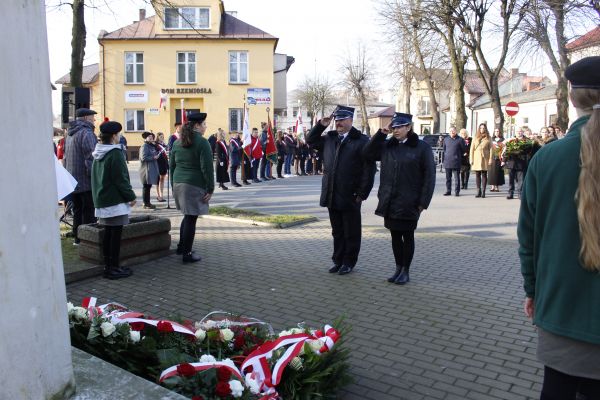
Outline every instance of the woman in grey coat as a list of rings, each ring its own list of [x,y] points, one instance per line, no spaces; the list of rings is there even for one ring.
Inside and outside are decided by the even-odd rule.
[[[159,181],[159,169],[157,160],[159,156],[153,143],[155,139],[155,135],[150,132],[144,132],[142,135],[145,141],[140,150],[140,179],[143,186],[143,205],[144,209],[154,209],[157,207],[150,203],[150,193],[152,185],[157,185]]]

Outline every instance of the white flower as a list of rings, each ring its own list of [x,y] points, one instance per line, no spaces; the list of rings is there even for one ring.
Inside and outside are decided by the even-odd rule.
[[[295,334],[304,333],[304,330],[299,328],[293,328],[289,330],[290,334]]]
[[[311,349],[315,352],[319,351],[324,344],[324,343],[321,339],[317,339],[317,340],[310,341],[306,341],[308,342]]]
[[[229,381],[229,384],[233,397],[241,397],[243,393],[244,389],[243,385],[238,381],[236,380],[233,380]]]
[[[131,330],[130,333],[130,339],[132,343],[136,343],[140,341],[141,337],[141,335],[139,331],[135,331]]]
[[[290,331],[284,330],[280,332],[278,336],[280,337],[290,335],[291,333]]]
[[[224,341],[227,342],[232,340],[234,336],[234,332],[227,328],[225,329],[221,329],[220,332],[222,336]]]
[[[298,357],[294,357],[290,362],[290,364],[289,364],[294,370],[298,371],[302,369],[303,367],[302,360]]]
[[[258,381],[251,376],[254,374],[248,373],[245,377],[245,382],[246,386],[250,389],[251,393],[255,394],[259,394],[260,392],[260,385]]]
[[[211,355],[202,355],[199,361],[201,362],[212,363],[216,362],[216,358]]]
[[[67,311],[69,314],[74,307],[72,303],[70,302],[68,302],[67,305]]]
[[[73,307],[70,311],[71,315],[76,319],[80,320],[87,319],[88,315],[88,313],[86,309],[82,307]]]
[[[210,320],[206,321],[203,324],[205,330],[209,330],[216,327],[217,325],[218,324],[214,321]]]
[[[103,336],[106,337],[112,334],[116,329],[116,328],[112,323],[108,322],[103,322],[100,326],[102,333]]]
[[[205,339],[206,335],[206,331],[200,328],[201,329],[196,330],[195,335],[198,341],[202,341]]]

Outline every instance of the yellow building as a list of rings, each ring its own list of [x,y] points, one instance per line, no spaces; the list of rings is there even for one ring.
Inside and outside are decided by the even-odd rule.
[[[165,0],[153,2],[156,15],[145,19],[145,10],[140,10],[140,20],[111,33],[102,30],[98,38],[100,49],[99,77],[92,89],[93,107],[101,116],[121,122],[133,157],[137,156],[137,148],[142,144],[141,131],[164,132],[166,140],[174,128],[175,123],[180,121],[182,104],[186,111],[200,111],[208,113],[208,135],[220,128],[229,131],[241,131],[244,99],[248,99],[250,127],[260,127],[260,121],[267,121],[267,108],[272,119],[278,104],[286,105],[286,98],[276,99],[281,92],[285,98],[285,76],[294,58],[275,53],[277,38],[226,13],[222,0]],[[283,71],[283,90],[276,87]],[[283,70],[279,66],[282,55],[285,59]]]

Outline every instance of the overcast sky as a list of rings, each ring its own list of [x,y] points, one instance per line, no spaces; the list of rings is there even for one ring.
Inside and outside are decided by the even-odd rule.
[[[391,86],[393,82],[387,78],[385,57],[390,51],[384,40],[376,11],[371,0],[304,0],[300,2],[287,0],[224,0],[226,11],[237,11],[238,18],[280,39],[276,52],[287,54],[296,59],[288,74],[288,90],[294,89],[306,76],[312,77],[316,73],[334,80],[339,80],[339,71],[342,54],[355,46],[360,39],[367,44],[376,64],[380,66],[379,79],[384,86]],[[98,62],[99,57],[98,34],[103,29],[110,32],[129,24],[138,19],[138,8],[147,8],[147,16],[154,15],[154,10],[142,0],[94,0],[100,5],[98,9],[87,8],[85,18],[87,33],[84,65]],[[72,13],[70,7],[65,6],[61,8],[51,7],[59,0],[47,0],[47,20],[51,76],[53,82],[70,71],[70,51]],[[58,106],[60,102],[57,92],[54,96],[55,113],[59,112]]]

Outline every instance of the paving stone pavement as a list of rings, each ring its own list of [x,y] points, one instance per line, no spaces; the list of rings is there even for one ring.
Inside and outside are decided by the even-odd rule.
[[[341,276],[327,273],[333,246],[328,221],[281,230],[213,220],[199,219],[194,247],[204,258],[199,264],[182,264],[179,256],[175,255],[134,267],[135,274],[129,279],[113,281],[96,278],[67,285],[67,298],[74,303],[89,295],[97,296],[100,302],[115,301],[157,317],[168,317],[175,314],[198,320],[212,310],[225,310],[270,321],[277,331],[304,321],[310,326],[317,327],[343,315],[352,327],[345,344],[351,348],[351,371],[355,381],[340,394],[340,400],[433,399],[513,400],[538,398],[541,385],[542,371],[535,357],[536,332],[521,310],[523,296],[516,241],[417,231],[415,256],[411,272],[411,283],[402,287],[385,282],[394,267],[389,232],[383,228],[367,227],[363,229],[363,241],[358,266],[351,275]],[[174,210],[156,211],[172,217],[173,227],[179,227],[180,218]],[[173,229],[174,243],[178,232]]]

